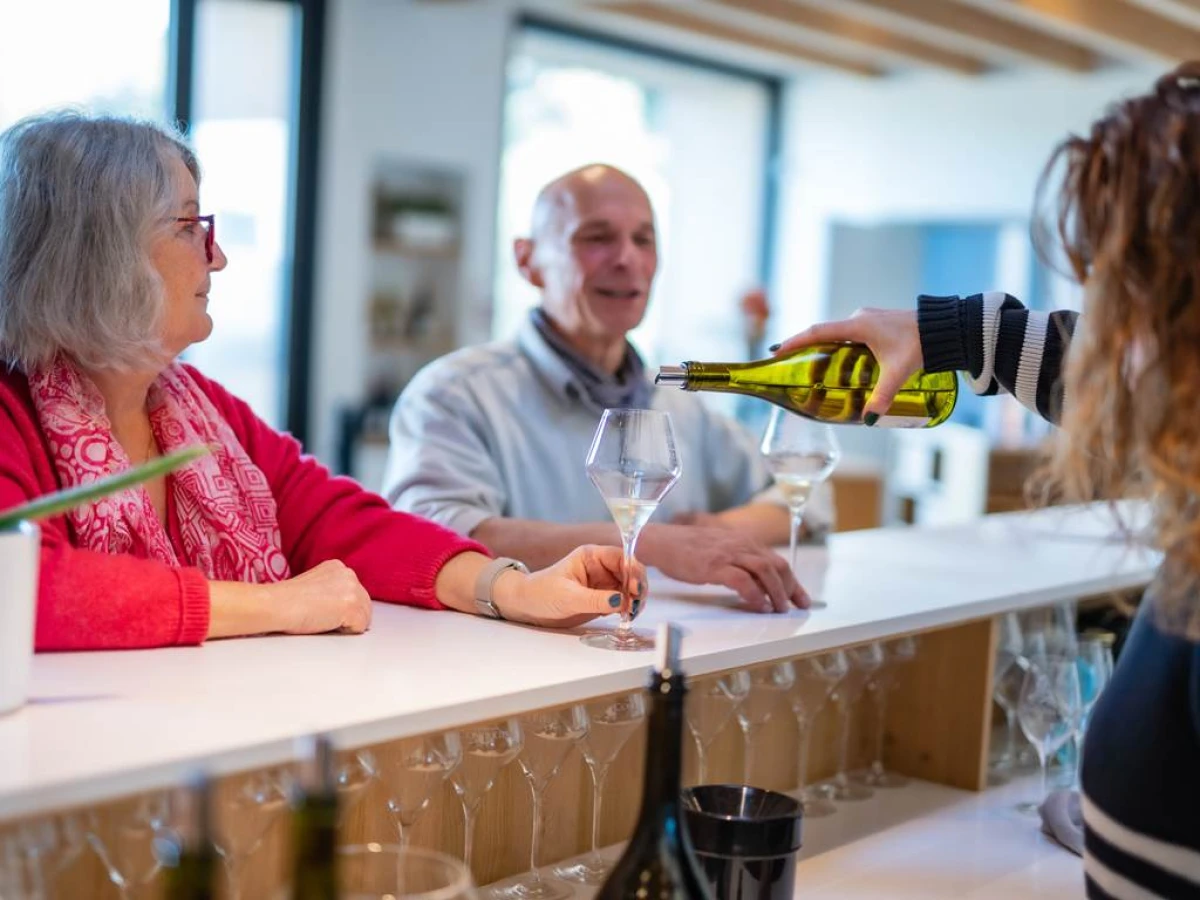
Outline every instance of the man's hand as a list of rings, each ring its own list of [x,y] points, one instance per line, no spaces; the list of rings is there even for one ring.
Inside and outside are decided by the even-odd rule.
[[[793,607],[808,608],[811,599],[796,580],[786,560],[771,549],[726,528],[695,525],[652,525],[646,527],[638,543],[637,555],[643,563],[657,568],[667,576],[686,583],[724,585],[735,591],[746,609],[763,612],[785,612]]]

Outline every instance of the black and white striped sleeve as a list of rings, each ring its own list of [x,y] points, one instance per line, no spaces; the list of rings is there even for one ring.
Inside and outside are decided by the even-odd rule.
[[[918,304],[918,321],[926,371],[963,371],[968,385],[976,394],[987,395],[1005,391],[1014,395],[1022,404],[1052,422],[1058,422],[1062,406],[1062,365],[1078,315],[1067,310],[1045,313],[1028,310],[1018,299],[1002,292],[989,292],[964,298],[920,296]]]

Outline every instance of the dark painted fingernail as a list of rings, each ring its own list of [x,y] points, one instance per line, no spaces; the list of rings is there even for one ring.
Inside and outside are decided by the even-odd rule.
[[[615,593],[610,596],[609,601],[611,607],[615,609],[621,606],[622,599],[621,594]]]
[[[869,412],[864,415],[864,424],[869,427],[874,426],[879,419],[879,415],[873,412]]]
[[[776,343],[768,347],[769,352],[774,352],[780,349],[782,345],[781,343]]]
[[[633,601],[631,609],[631,615],[635,618],[638,614],[642,605],[642,601],[639,599]]]
[[[646,591],[644,583],[640,579],[637,583],[637,593],[639,597],[644,596]]]

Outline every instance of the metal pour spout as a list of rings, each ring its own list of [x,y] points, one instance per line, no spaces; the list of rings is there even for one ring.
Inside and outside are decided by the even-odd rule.
[[[661,366],[655,378],[655,385],[674,385],[682,387],[686,386],[688,379],[688,374],[685,366],[669,366]]]

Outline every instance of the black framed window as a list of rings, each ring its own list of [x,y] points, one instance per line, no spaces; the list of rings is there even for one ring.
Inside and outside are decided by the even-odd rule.
[[[176,120],[189,133],[204,170],[202,205],[220,219],[219,238],[230,262],[213,294],[215,329],[208,341],[190,348],[186,356],[210,376],[226,384],[271,424],[287,429],[303,441],[307,435],[311,344],[319,110],[325,11],[325,0],[175,0],[173,7],[172,95]]]
[[[650,363],[675,362],[683,358],[738,359],[751,352],[739,303],[743,291],[772,283],[776,193],[775,174],[781,134],[781,82],[771,76],[526,17],[513,34],[508,66],[496,251],[494,334],[507,337],[538,296],[517,274],[511,258],[511,239],[526,233],[536,190],[556,174],[589,162],[610,162],[639,178],[651,196],[659,225],[660,269],[646,321],[630,336]]]

